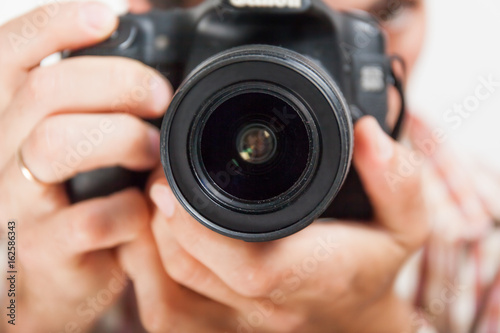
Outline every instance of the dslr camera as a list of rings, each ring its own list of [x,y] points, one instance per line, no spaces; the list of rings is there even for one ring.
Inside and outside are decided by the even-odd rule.
[[[269,241],[290,235],[304,228],[318,218],[369,219],[372,214],[371,205],[351,164],[353,145],[353,122],[365,115],[373,115],[385,131],[396,138],[403,116],[404,107],[402,89],[392,70],[393,58],[386,54],[384,34],[371,16],[362,12],[343,13],[332,10],[320,0],[208,0],[195,7],[183,9],[155,10],[145,14],[123,16],[118,29],[109,40],[93,47],[75,52],[70,55],[109,55],[133,58],[157,69],[167,77],[177,90],[161,124],[161,158],[166,177],[177,199],[194,218],[207,227],[223,235],[247,241]],[[126,174],[123,170],[109,169],[76,176],[68,185],[73,198],[87,198],[91,193],[116,190],[116,185],[141,176]],[[402,101],[402,109],[396,126],[390,130],[386,124],[388,109],[388,90],[392,84],[399,90]]]

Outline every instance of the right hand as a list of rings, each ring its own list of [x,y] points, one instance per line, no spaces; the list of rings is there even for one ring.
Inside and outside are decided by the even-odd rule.
[[[59,332],[68,330],[68,326],[86,330],[118,297],[124,286],[116,281],[121,272],[113,248],[131,241],[148,225],[150,214],[145,198],[138,190],[129,189],[107,197],[71,204],[62,183],[79,172],[117,165],[136,170],[150,170],[159,163],[159,131],[137,117],[160,117],[168,107],[172,89],[160,74],[139,62],[122,58],[100,57],[85,57],[66,59],[52,66],[40,67],[40,61],[49,55],[63,50],[87,47],[107,38],[117,26],[117,18],[107,7],[98,3],[75,3],[57,3],[37,9],[0,27],[0,236],[6,233],[9,219],[17,220],[17,239],[16,268],[19,272],[17,284],[17,325],[6,328],[21,332]],[[44,184],[29,181],[22,176],[17,159],[18,150],[31,173]],[[1,325],[6,322],[4,314]]]
[[[119,248],[117,252],[124,269],[133,281],[143,325],[151,332],[316,332],[406,332],[416,330],[419,324],[417,313],[410,302],[400,299],[393,292],[394,282],[402,266],[412,254],[423,246],[429,235],[429,217],[422,191],[422,174],[419,166],[404,178],[400,172],[401,160],[408,160],[410,152],[402,145],[393,141],[380,127],[374,117],[365,117],[356,123],[354,131],[355,146],[353,160],[375,212],[372,222],[340,221],[314,223],[298,233],[273,242],[261,243],[245,242],[223,236],[201,225],[177,202],[161,169],[151,175],[149,193],[158,210],[153,216],[151,230],[145,229],[143,235]],[[391,183],[389,176],[400,177]]]

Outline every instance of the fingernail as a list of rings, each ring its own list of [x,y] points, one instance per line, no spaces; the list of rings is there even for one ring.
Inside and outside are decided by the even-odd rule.
[[[94,30],[101,32],[109,30],[115,25],[116,16],[112,10],[107,6],[103,4],[99,3],[83,3],[80,9],[80,13],[85,23],[89,26]]]
[[[150,141],[151,152],[153,156],[160,156],[160,135],[159,130],[155,127],[151,126],[148,133]]]
[[[394,144],[389,136],[382,130],[374,118],[373,123],[375,137],[379,160],[385,162],[391,159],[394,153]]]
[[[153,201],[160,211],[163,213],[165,217],[169,218],[173,217],[175,210],[175,199],[170,189],[165,185],[156,183],[152,186],[150,192],[150,196]]]
[[[162,114],[167,110],[169,103],[171,99],[171,90],[165,81],[165,79],[156,75],[150,79],[150,85],[152,88],[153,99],[154,106],[154,110]]]

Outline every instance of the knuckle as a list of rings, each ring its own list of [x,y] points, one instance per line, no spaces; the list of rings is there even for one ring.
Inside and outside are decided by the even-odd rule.
[[[131,115],[123,115],[119,124],[119,130],[114,132],[112,135],[114,135],[113,141],[120,141],[121,143],[118,147],[118,154],[123,158],[133,155],[137,158],[131,159],[129,158],[124,161],[128,167],[140,167],[143,163],[144,157],[151,157],[151,141],[148,126],[141,120]]]
[[[145,66],[139,62],[134,60],[124,60],[120,59],[120,60],[112,62],[109,69],[109,78],[110,84],[116,85],[118,84],[124,88],[118,104],[123,109],[127,110],[136,107],[147,99],[148,95],[148,91],[145,85],[147,74],[145,70]]]
[[[129,117],[128,123],[126,127],[126,131],[129,135],[130,145],[129,149],[136,151],[140,149],[141,152],[144,148],[148,146],[149,141],[149,137],[148,133],[147,128],[144,122],[135,117]]]
[[[57,122],[52,121],[51,118],[47,118],[34,128],[27,140],[23,144],[23,157],[26,163],[30,166],[37,166],[31,170],[39,179],[46,180],[56,177],[64,176],[56,172],[57,169],[53,169],[54,163],[64,163],[64,152],[70,140],[67,134],[67,126],[57,126]]]
[[[44,105],[52,100],[52,96],[54,91],[58,91],[57,86],[60,79],[60,73],[55,69],[56,67],[51,68],[37,67],[29,73],[25,87],[27,88],[26,96],[30,101],[38,106],[40,105]]]
[[[126,215],[131,218],[129,219],[133,221],[138,220],[142,222],[146,222],[149,218],[149,211],[147,202],[145,197],[143,193],[137,188],[132,188],[118,194],[122,196],[117,198],[117,200],[124,199],[124,205],[126,205],[133,210]]]
[[[352,261],[352,256],[345,252],[336,256],[332,262],[335,262],[338,268],[336,268],[337,278],[328,280],[320,279],[316,285],[316,291],[322,295],[326,293],[331,294],[334,298],[339,300],[349,296],[350,291],[352,290],[353,285],[356,281],[356,273],[358,269],[356,263]]]
[[[23,149],[23,156],[26,161],[27,159],[36,161],[37,164],[41,164],[40,162],[48,158],[45,145],[45,141],[43,140],[44,132],[42,127],[38,125],[31,134],[29,138],[25,141]]]
[[[263,268],[255,264],[253,265],[247,265],[242,267],[235,272],[232,277],[231,282],[235,291],[243,296],[253,298],[267,297],[278,285],[277,275],[272,270]]]
[[[97,248],[105,239],[107,234],[109,234],[109,226],[108,219],[103,214],[89,210],[89,212],[83,216],[76,217],[71,221],[72,225],[73,238],[76,243],[76,249],[89,250]]]
[[[63,126],[54,126],[54,122],[47,118],[40,123],[40,125],[35,128],[26,144],[29,154],[38,161],[47,161],[57,159],[58,152],[62,151],[67,144],[68,138],[66,135],[66,128]]]
[[[331,282],[331,283],[328,287],[323,289],[330,291],[332,295],[335,295],[335,298],[340,300],[344,298],[348,295],[350,290],[351,290],[354,278],[354,277],[350,278],[341,278]]]
[[[200,271],[200,265],[190,258],[187,258],[185,253],[180,250],[171,251],[167,258],[165,258],[165,266],[168,273],[172,279],[176,282],[180,284],[187,285],[191,285],[196,284],[199,279]]]
[[[120,219],[120,238],[122,241],[126,240],[130,241],[139,238],[147,228],[150,215],[148,205],[144,196],[139,189],[132,188],[116,195],[113,200],[120,202],[123,207],[126,207],[126,211],[122,211],[122,218]],[[109,232],[117,228],[116,216],[113,221],[108,220],[101,228],[103,228],[105,232]]]

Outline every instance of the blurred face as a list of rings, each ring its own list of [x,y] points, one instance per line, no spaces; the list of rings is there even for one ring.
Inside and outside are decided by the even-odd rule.
[[[356,9],[366,11],[377,17],[388,36],[388,50],[389,54],[398,54],[405,60],[408,70],[412,69],[418,57],[422,46],[425,29],[425,13],[423,0],[323,0],[331,7],[338,10],[351,10]],[[151,7],[149,0],[129,0],[131,12],[143,12],[149,10]],[[199,0],[182,0],[182,3],[189,6],[201,1]],[[156,4],[162,0],[155,0]]]
[[[388,35],[388,54],[399,54],[404,59],[409,70],[413,68],[422,47],[425,30],[425,11],[424,0],[323,0],[334,9],[345,10],[359,9],[369,12],[377,18]]]

